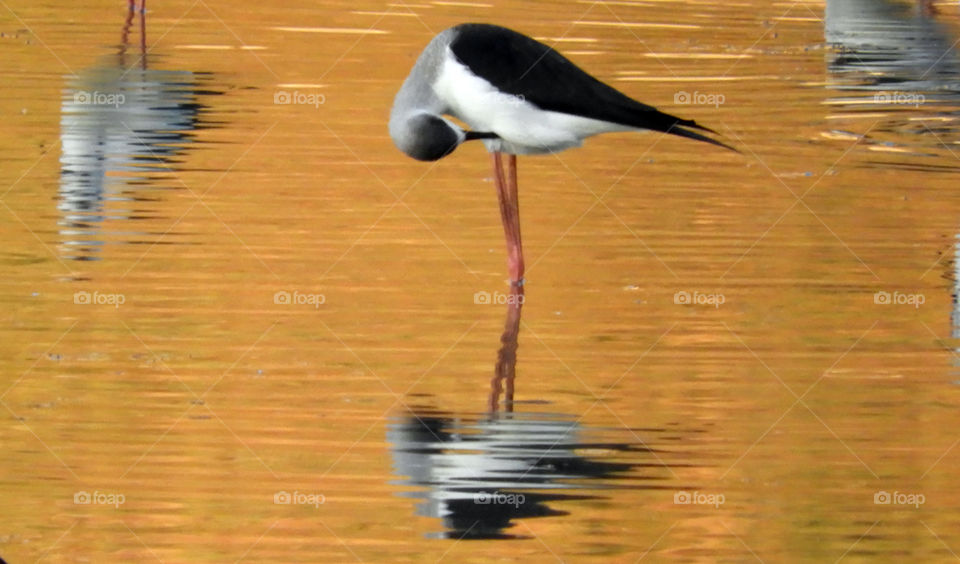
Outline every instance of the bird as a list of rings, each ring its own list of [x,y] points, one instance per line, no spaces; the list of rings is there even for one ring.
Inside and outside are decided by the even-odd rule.
[[[479,139],[489,151],[507,246],[507,268],[511,286],[521,287],[524,283],[524,266],[519,215],[516,155],[549,154],[581,146],[585,139],[601,133],[652,130],[688,138],[736,151],[733,147],[703,134],[717,132],[694,121],[675,117],[635,100],[587,73],[553,48],[519,32],[489,23],[463,23],[441,31],[425,46],[393,100],[388,127],[392,141],[400,151],[419,161],[434,161],[450,155],[460,144]],[[451,117],[468,126],[466,130]]]

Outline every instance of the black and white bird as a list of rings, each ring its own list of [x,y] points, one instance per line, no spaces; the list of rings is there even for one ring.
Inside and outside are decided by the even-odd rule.
[[[601,133],[652,130],[732,148],[693,130],[717,133],[692,121],[672,116],[636,101],[593,77],[552,48],[525,35],[503,27],[488,24],[466,23],[442,31],[426,46],[394,99],[389,125],[390,135],[399,150],[418,160],[431,161],[447,156],[465,141],[482,139],[491,155],[508,252],[508,271],[512,285],[522,286],[524,270],[517,193],[516,155],[553,153],[582,145],[584,139]],[[467,131],[446,116],[454,117],[470,127]],[[507,154],[506,174],[502,155]]]

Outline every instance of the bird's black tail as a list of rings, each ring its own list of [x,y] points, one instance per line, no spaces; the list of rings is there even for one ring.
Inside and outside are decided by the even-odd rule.
[[[678,119],[673,125],[663,129],[654,129],[662,132],[683,137],[708,143],[718,146],[740,153],[737,149],[725,143],[686,128],[694,128],[711,133],[715,135],[720,135],[716,131],[698,124],[692,120],[686,120]]]

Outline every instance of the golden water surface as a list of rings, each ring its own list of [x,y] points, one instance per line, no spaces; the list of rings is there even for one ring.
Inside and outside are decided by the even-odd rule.
[[[0,2],[0,312],[0,556],[8,562],[328,562],[945,561],[960,553],[960,430],[954,263],[960,210],[955,40],[960,34],[955,3],[859,2],[532,1],[260,2],[149,1],[146,16],[128,13],[126,1],[32,2]],[[484,146],[469,143],[438,163],[417,163],[395,149],[385,131],[391,99],[423,46],[440,30],[463,21],[499,22],[549,43],[593,74],[639,100],[716,129],[739,153],[660,134],[610,134],[558,155],[520,158],[520,206],[528,270],[522,312],[505,282],[503,236]]]

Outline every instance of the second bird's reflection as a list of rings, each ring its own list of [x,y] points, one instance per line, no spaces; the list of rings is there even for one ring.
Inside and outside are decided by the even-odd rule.
[[[61,166],[57,209],[61,256],[73,260],[93,261],[102,259],[101,249],[108,244],[157,244],[168,235],[167,231],[147,232],[127,222],[158,217],[156,202],[160,199],[160,190],[182,187],[183,183],[175,179],[177,173],[185,168],[184,160],[196,132],[210,125],[203,115],[207,107],[200,102],[201,97],[217,93],[202,85],[210,79],[209,73],[148,68],[155,58],[146,51],[146,14],[131,1],[121,31],[121,39],[115,54],[103,58],[93,65],[68,78],[61,105]],[[138,47],[134,48],[131,33],[139,25]]]

